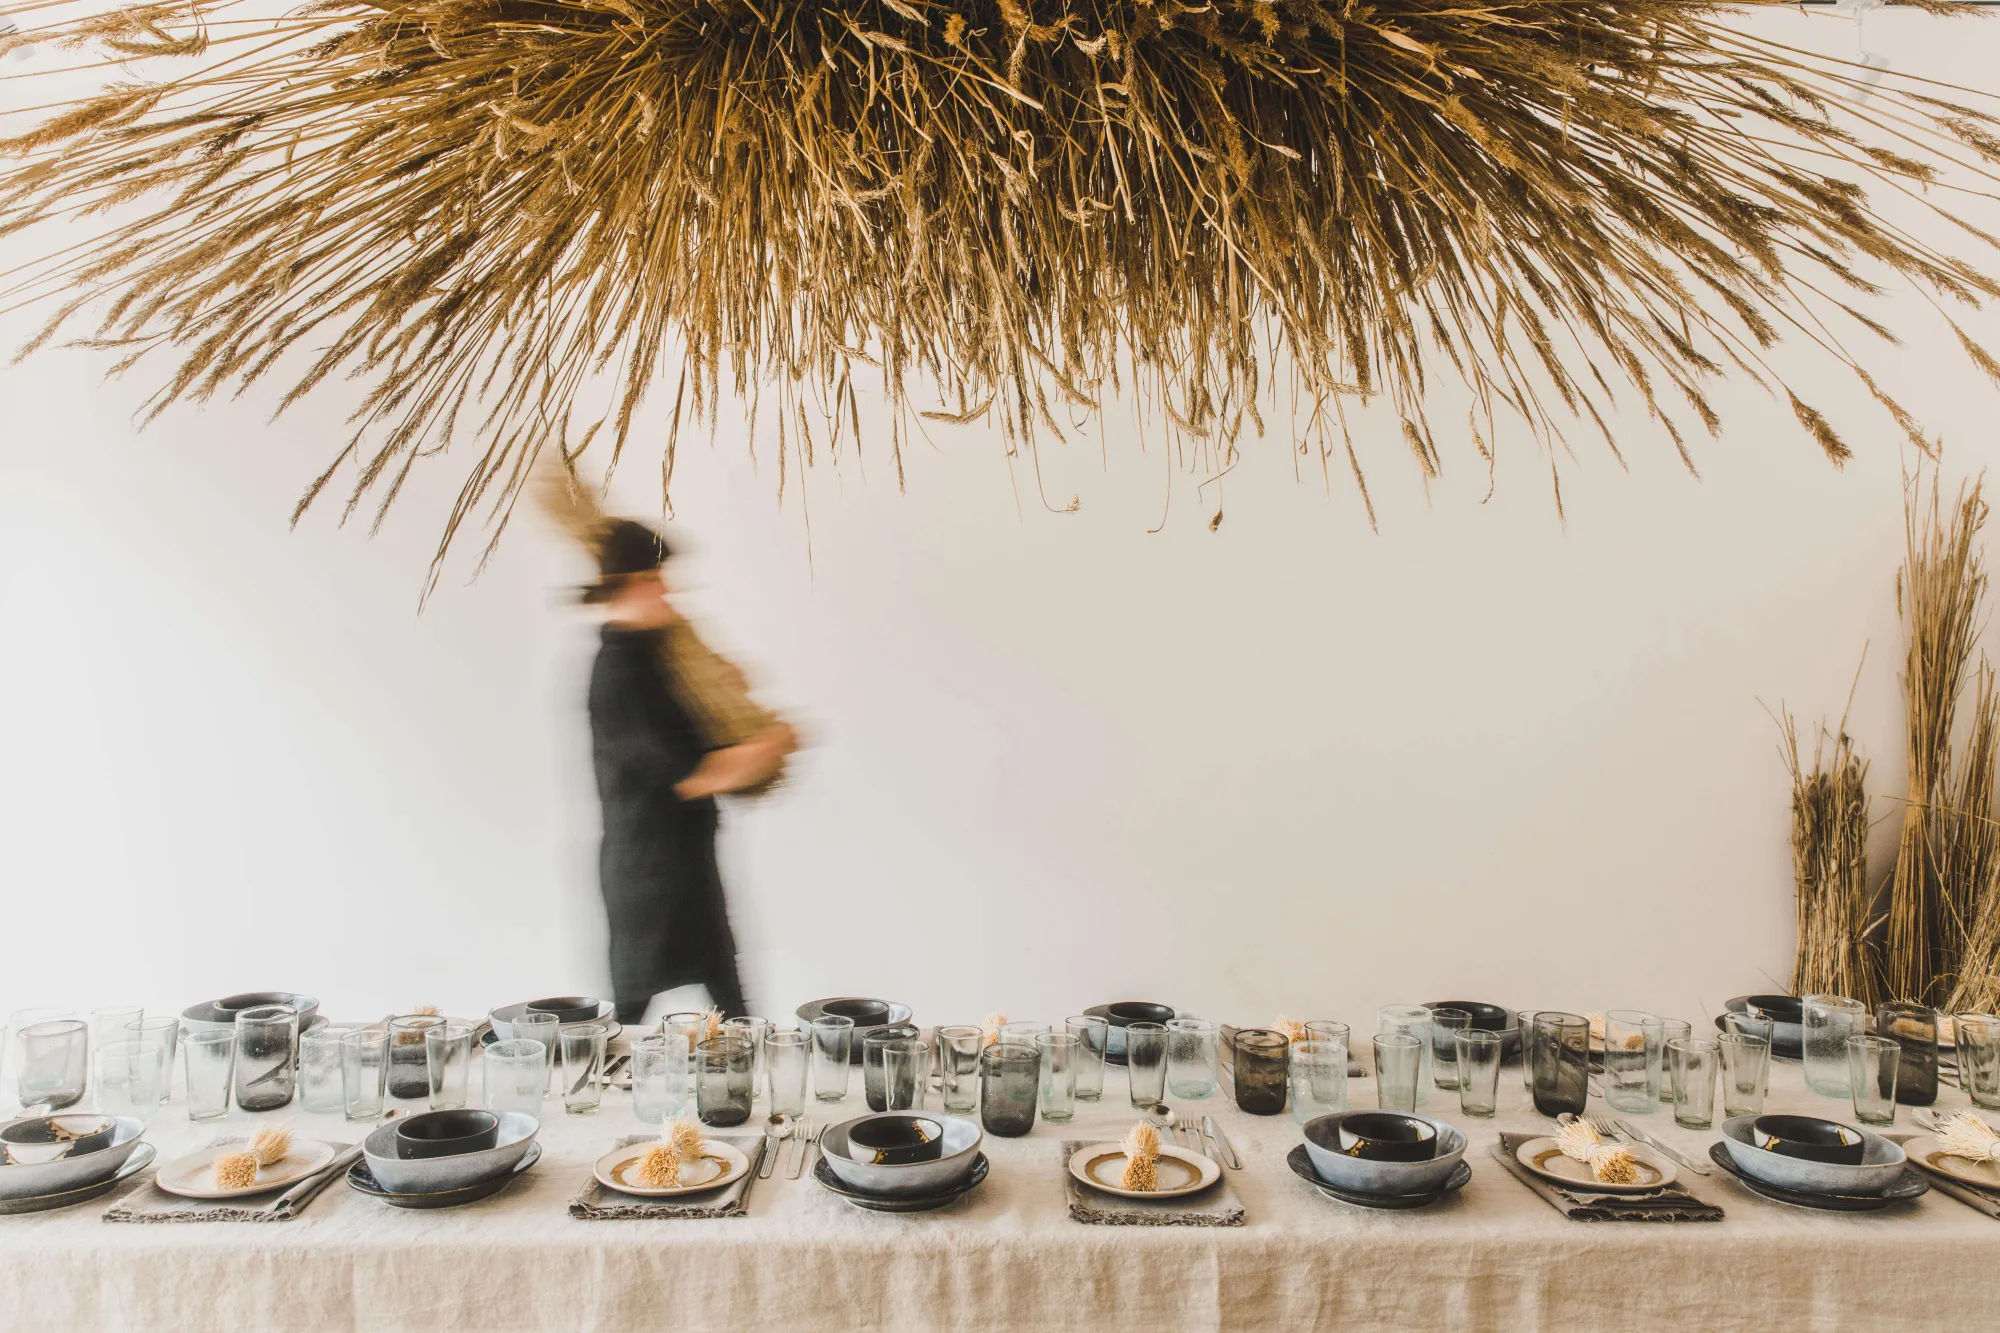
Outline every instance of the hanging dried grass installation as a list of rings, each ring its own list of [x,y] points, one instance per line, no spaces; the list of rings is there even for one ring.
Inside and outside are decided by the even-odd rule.
[[[1791,838],[1796,886],[1797,946],[1790,993],[1797,995],[1824,993],[1871,999],[1875,991],[1871,952],[1878,921],[1871,921],[1866,859],[1868,824],[1865,784],[1867,770],[1844,726],[1834,734],[1822,727],[1814,744],[1810,767],[1805,764],[1794,719],[1788,713],[1781,722],[1793,784]]]
[[[1801,52],[1742,28],[1743,0],[370,0],[322,0],[278,17],[238,0],[181,0],[65,20],[65,0],[28,0],[7,45],[85,47],[134,73],[1,141],[0,232],[107,213],[99,235],[64,232],[10,295],[62,300],[40,343],[68,328],[129,364],[156,352],[173,362],[155,407],[276,378],[289,405],[332,376],[368,385],[351,440],[300,505],[348,468],[349,503],[393,504],[414,466],[459,439],[464,485],[443,540],[471,516],[501,525],[541,448],[622,450],[657,374],[668,373],[663,479],[670,478],[677,430],[769,385],[778,401],[778,469],[861,447],[857,376],[880,377],[899,477],[913,399],[936,421],[993,420],[1012,450],[1032,449],[1128,386],[1168,428],[1183,467],[1226,468],[1269,409],[1312,467],[1363,473],[1348,430],[1350,404],[1380,395],[1421,475],[1437,475],[1455,435],[1490,464],[1498,419],[1521,421],[1554,460],[1578,423],[1611,446],[1615,388],[1693,465],[1689,433],[1721,429],[1704,387],[1724,373],[1765,385],[1835,463],[1849,450],[1803,385],[1831,377],[1864,387],[1921,448],[1918,423],[1880,389],[1847,333],[1894,338],[1857,304],[1891,286],[1924,292],[1985,375],[2000,369],[1957,322],[2000,287],[1937,238],[2000,245],[1960,215],[2000,177],[1994,98]],[[1765,354],[1789,335],[1817,362],[1789,383]],[[1921,238],[1870,205],[1875,191],[1937,226]],[[1938,14],[1964,14],[1954,0],[1908,0]]]

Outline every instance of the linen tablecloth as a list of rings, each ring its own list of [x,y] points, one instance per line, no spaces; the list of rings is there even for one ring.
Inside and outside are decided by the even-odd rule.
[[[120,1227],[100,1220],[112,1196],[55,1214],[0,1218],[0,1327],[10,1330],[147,1329],[719,1329],[1244,1329],[1624,1326],[1914,1329],[1987,1327],[2000,1303],[2000,1224],[1937,1192],[1878,1215],[1815,1214],[1765,1202],[1715,1177],[1693,1179],[1696,1193],[1725,1205],[1726,1220],[1707,1226],[1584,1225],[1567,1221],[1490,1160],[1497,1130],[1541,1128],[1512,1065],[1503,1068],[1500,1117],[1484,1122],[1458,1116],[1454,1095],[1432,1091],[1428,1107],[1467,1132],[1473,1177],[1463,1191],[1424,1211],[1366,1212],[1323,1198],[1285,1166],[1299,1129],[1290,1117],[1250,1117],[1219,1101],[1176,1109],[1214,1112],[1245,1161],[1229,1178],[1247,1212],[1240,1228],[1116,1228],[1079,1225],[1066,1216],[1055,1145],[1064,1139],[1118,1138],[1133,1120],[1122,1070],[1108,1071],[1107,1100],[1019,1139],[986,1139],[990,1178],[944,1214],[904,1216],[861,1212],[803,1178],[759,1181],[752,1216],[724,1221],[576,1221],[565,1206],[596,1155],[638,1128],[625,1095],[611,1092],[599,1114],[570,1118],[549,1101],[540,1163],[497,1197],[439,1213],[396,1210],[338,1184],[287,1226]],[[221,1134],[279,1122],[315,1138],[353,1138],[355,1127],[292,1110],[195,1126],[176,1100],[150,1129],[164,1160]],[[1798,1065],[1775,1064],[1772,1109],[1846,1115],[1840,1103],[1804,1092]],[[1665,1109],[1640,1123],[1698,1160],[1715,1135],[1678,1130]],[[858,1080],[845,1105],[811,1109],[820,1124],[863,1112]],[[1356,1083],[1354,1105],[1373,1105],[1374,1085]],[[1946,1088],[1940,1105],[1964,1106],[1963,1093]]]

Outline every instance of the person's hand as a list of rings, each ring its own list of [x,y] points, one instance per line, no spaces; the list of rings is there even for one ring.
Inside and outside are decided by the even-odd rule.
[[[695,800],[754,787],[767,780],[777,772],[785,756],[796,747],[796,735],[788,725],[781,723],[763,733],[739,744],[709,752],[689,776],[675,785],[676,794],[683,800]]]

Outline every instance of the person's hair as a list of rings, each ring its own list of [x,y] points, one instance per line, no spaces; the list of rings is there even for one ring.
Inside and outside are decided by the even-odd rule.
[[[631,519],[617,519],[606,523],[597,544],[598,581],[582,589],[581,599],[587,603],[601,602],[611,598],[630,576],[657,571],[672,554],[671,547],[663,535],[647,524]]]

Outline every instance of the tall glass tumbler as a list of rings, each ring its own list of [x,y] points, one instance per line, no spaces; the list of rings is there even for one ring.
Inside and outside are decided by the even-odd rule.
[[[1532,1099],[1537,1112],[1554,1118],[1564,1113],[1583,1115],[1587,1105],[1589,1065],[1589,1021],[1582,1016],[1558,1011],[1542,1011],[1536,1014],[1532,1031],[1525,1034],[1532,1068]]]
[[[236,1035],[231,1028],[190,1031],[180,1044],[185,1066],[185,1086],[189,1119],[198,1122],[221,1118],[228,1113],[232,1085]]]
[[[547,1050],[541,1041],[525,1037],[493,1042],[482,1055],[484,1109],[496,1113],[516,1112],[533,1116],[539,1123],[548,1085]]]
[[[1377,1032],[1372,1039],[1378,1107],[1384,1110],[1414,1113],[1422,1080],[1423,1056],[1428,1041],[1407,1031]]]
[[[1345,1038],[1325,1040],[1310,1038],[1292,1043],[1289,1052],[1291,1109],[1294,1119],[1301,1124],[1319,1116],[1346,1110],[1348,1090],[1348,1048]]]
[[[1902,1051],[1893,1089],[1896,1101],[1904,1105],[1927,1106],[1935,1103],[1938,1089],[1939,1045],[1939,1017],[1936,1010],[1924,1005],[1906,1002],[1883,1002],[1876,1006],[1876,1034],[1897,1042]]]
[[[389,1068],[389,1035],[381,1028],[362,1028],[343,1033],[340,1038],[344,1115],[349,1122],[372,1123],[383,1116]],[[242,1058],[239,1045],[239,1067]]]
[[[1145,1021],[1129,1023],[1125,1028],[1128,1086],[1131,1105],[1136,1109],[1147,1110],[1164,1101],[1166,1069],[1167,1031],[1163,1024]]]
[[[1066,1031],[1043,1033],[1035,1039],[1040,1059],[1039,1082],[1039,1112],[1046,1122],[1059,1124],[1073,1121],[1076,1106],[1075,1083],[1078,1061],[1079,1039]]]
[[[848,1095],[851,1077],[851,1047],[854,1025],[852,1018],[839,1015],[826,1015],[814,1020],[811,1025],[813,1044],[813,1083],[816,1100],[837,1103]]]
[[[809,1033],[790,1027],[768,1031],[764,1039],[765,1066],[771,1113],[795,1118],[804,1115],[808,1074],[808,1053]]]
[[[1531,1095],[1533,1090],[1532,1061],[1530,1057],[1530,1041],[1535,1021],[1539,1016],[1539,1011],[1521,1011],[1519,1018],[1519,1034],[1517,1046],[1517,1056],[1522,1072],[1524,1091]]]
[[[1195,1018],[1175,1018],[1167,1021],[1167,1092],[1177,1099],[1198,1100],[1213,1097],[1219,1080],[1217,1027],[1214,1022]]]
[[[444,1022],[425,1030],[428,1105],[431,1110],[461,1109],[469,1104],[469,1075],[472,1057],[474,1027],[464,1022]]]
[[[298,1014],[290,1004],[257,1005],[236,1012],[235,1096],[238,1107],[246,1111],[276,1110],[290,1103],[294,1093]]]
[[[347,1032],[355,1030],[359,1025],[322,1023],[300,1034],[297,1095],[300,1106],[310,1113],[344,1114],[345,1108],[340,1039]]]
[[[511,1040],[533,1040],[542,1047],[544,1060],[544,1086],[546,1090],[555,1065],[558,1031],[561,1025],[559,1018],[553,1013],[529,1011],[518,1015],[509,1026]]]
[[[1032,1021],[1012,1021],[1000,1025],[997,1030],[997,1038],[1000,1043],[1006,1043],[1033,1046],[1039,1036],[1052,1030],[1049,1024]]]
[[[602,1103],[602,1075],[609,1028],[602,1023],[575,1023],[563,1025],[558,1032],[558,1050],[559,1080],[565,1113],[573,1115],[594,1114]]]
[[[1249,1114],[1276,1115],[1284,1113],[1289,1081],[1290,1038],[1284,1033],[1268,1029],[1239,1029],[1233,1040],[1234,1057],[1233,1080],[1237,1108]]]
[[[1773,1043],[1775,1026],[1774,1020],[1762,1014],[1731,1011],[1722,1015],[1727,1034],[1755,1037],[1765,1043],[1767,1047]]]
[[[1606,1013],[1604,1051],[1604,1101],[1611,1108],[1637,1114],[1649,1114],[1660,1109],[1660,1050],[1664,1037],[1662,1020],[1656,1015],[1634,1010],[1611,1010]]]
[[[1856,1119],[1863,1124],[1881,1126],[1894,1125],[1897,1096],[1898,1075],[1902,1047],[1892,1038],[1862,1034],[1850,1037],[1847,1043],[1851,1097]]]
[[[980,1116],[984,1131],[999,1137],[1017,1137],[1027,1134],[1033,1125],[1040,1093],[1040,1052],[1037,1047],[1008,1043],[997,1043],[983,1050],[980,1063]]]
[[[875,1049],[877,1061],[877,1083],[885,1111],[907,1111],[920,1109],[926,1089],[928,1068],[928,1047],[916,1037],[904,1037],[881,1043]]]
[[[1961,1084],[1974,1106],[1984,1108],[2000,1108],[2000,1018],[1986,1014],[1959,1014],[1954,1019],[1954,1032]]]
[[[1431,1049],[1433,1086],[1445,1092],[1459,1089],[1458,1049],[1456,1039],[1459,1033],[1470,1030],[1472,1016],[1468,1011],[1447,1007],[1432,1008]]]
[[[685,1114],[691,1054],[681,1034],[647,1034],[634,1039],[631,1046],[632,1102],[635,1117],[644,1125],[656,1127]]]
[[[1725,1033],[1718,1039],[1722,1072],[1723,1113],[1726,1118],[1763,1115],[1770,1066],[1770,1043],[1765,1039],[1741,1033]]]
[[[949,1112],[965,1113],[976,1108],[979,1092],[979,1061],[984,1045],[982,1028],[972,1025],[949,1025],[937,1028],[939,1084],[943,1109]]]
[[[1826,995],[1809,995],[1803,998],[1803,1049],[1805,1082],[1811,1091],[1824,1095],[1846,1099],[1851,1093],[1846,1042],[1849,1037],[1862,1033],[1865,1008],[1859,1001],[1845,997]]]
[[[1671,1098],[1676,1124],[1684,1128],[1707,1129],[1712,1126],[1715,1096],[1715,1088],[1720,1049],[1717,1041],[1707,1038],[1675,1037],[1668,1040],[1666,1055]]]
[[[868,1032],[862,1040],[862,1066],[865,1100],[870,1110],[879,1112],[889,1110],[884,1081],[884,1048],[892,1042],[918,1039],[920,1030],[911,1024],[892,1024],[880,1026]]]
[[[160,1093],[161,1105],[169,1100],[172,1073],[177,1065],[177,1052],[181,1023],[178,1017],[142,1018],[126,1023],[123,1031],[125,1039],[143,1042],[157,1051],[164,1072],[161,1080]]]
[[[733,1029],[741,1032],[750,1039],[753,1049],[753,1089],[762,1089],[766,1084],[764,1038],[771,1026],[768,1020],[759,1017],[741,1016],[724,1020],[724,1029]],[[753,1102],[756,1094],[753,1090]]]
[[[1431,1041],[1432,1020],[1430,1008],[1418,1005],[1388,1005],[1377,1010],[1377,1033],[1405,1032],[1418,1038],[1421,1044],[1416,1101],[1418,1106],[1425,1104],[1433,1080]]]
[[[1497,1094],[1502,1043],[1499,1034],[1490,1030],[1469,1029],[1455,1034],[1456,1058],[1461,1110],[1464,1115],[1475,1118],[1492,1118],[1497,1112]]]
[[[92,1052],[114,1041],[124,1040],[124,1029],[131,1023],[139,1021],[144,1017],[144,1008],[134,1005],[113,1005],[94,1008],[89,1011],[89,1041]]]
[[[1076,1084],[1076,1096],[1079,1101],[1097,1102],[1102,1097],[1109,1024],[1105,1018],[1085,1015],[1065,1019],[1065,1030],[1079,1039]]]
[[[94,1088],[97,1108],[104,1114],[150,1121],[158,1112],[167,1069],[160,1046],[134,1040],[112,1040],[96,1051]]]
[[[387,1087],[388,1094],[395,1099],[410,1100],[428,1096],[430,1091],[426,1037],[428,1030],[444,1025],[444,1018],[433,1015],[400,1015],[389,1018],[387,1026],[390,1045],[390,1065]]]
[[[703,1124],[723,1128],[743,1124],[751,1114],[754,1051],[749,1039],[741,1031],[725,1031],[720,1035],[701,1042],[695,1050],[697,1116]]]

